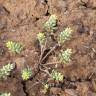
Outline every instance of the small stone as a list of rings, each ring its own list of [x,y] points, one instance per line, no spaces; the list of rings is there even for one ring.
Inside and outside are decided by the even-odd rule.
[[[26,59],[23,57],[21,58],[16,58],[15,62],[18,70],[22,70],[24,67],[25,69],[25,67],[27,63]]]
[[[55,95],[59,94],[60,92],[61,94],[61,88],[58,88],[52,87],[50,90],[51,93]]]
[[[71,96],[78,96],[78,94],[76,90],[70,89],[65,89],[65,93],[69,94]]]

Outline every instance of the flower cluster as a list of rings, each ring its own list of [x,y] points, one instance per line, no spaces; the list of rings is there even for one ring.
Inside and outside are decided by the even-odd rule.
[[[49,84],[45,83],[47,84],[43,84],[44,90],[43,88],[43,93],[47,93],[49,88]]]
[[[6,47],[11,51],[15,53],[20,53],[23,48],[21,44],[16,42],[10,41],[9,40],[6,44]]]
[[[22,78],[23,80],[27,80],[31,78],[32,74],[32,72],[31,68],[26,68],[22,70]]]
[[[59,60],[63,63],[65,64],[70,62],[71,61],[70,57],[71,59],[72,50],[70,49],[66,49],[66,50],[61,52],[59,55]]]
[[[60,73],[54,70],[52,70],[51,76],[54,80],[59,81],[63,81],[63,75]]]
[[[66,28],[64,31],[59,34],[58,38],[58,42],[60,45],[64,43],[66,40],[70,40],[72,33],[72,32],[71,28]]]
[[[46,40],[45,35],[45,34],[41,32],[37,34],[37,39],[39,40],[40,44],[40,45],[44,45]]]
[[[55,15],[51,15],[49,19],[44,25],[45,30],[51,32],[52,32],[56,29],[57,21],[57,16]]]
[[[9,64],[11,63],[8,64],[4,66],[2,66],[4,67],[0,69],[0,79],[7,79],[7,76],[9,76],[11,72],[14,68],[15,67],[14,64]]]
[[[11,93],[0,93],[0,96],[11,96]]]

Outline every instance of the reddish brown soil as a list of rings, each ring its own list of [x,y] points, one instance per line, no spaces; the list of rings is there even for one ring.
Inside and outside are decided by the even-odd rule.
[[[13,72],[11,76],[9,77],[7,81],[0,82],[0,92],[9,92],[14,96],[96,96],[96,0],[0,0],[0,65],[1,67],[5,64],[9,62],[15,62],[17,67]],[[43,25],[44,23],[48,18],[51,14],[56,14],[58,17],[58,29],[56,33],[57,34],[61,31],[66,27],[68,26],[72,27],[74,31],[73,34],[72,39],[65,44],[62,48],[63,49],[68,48],[72,48],[73,52],[72,61],[67,66],[63,66],[59,65],[57,67],[58,70],[64,74],[64,81],[62,85],[58,84],[55,84],[51,82],[49,83],[52,85],[49,92],[47,94],[43,94],[42,91],[42,84],[40,83],[33,85],[37,82],[41,81],[42,82],[47,80],[48,78],[44,72],[36,72],[38,71],[37,67],[40,54],[40,50],[38,46],[38,42],[36,42],[36,35],[38,32],[42,32]],[[5,42],[9,40],[16,41],[17,41],[23,44],[24,45],[24,49],[21,54],[17,55],[15,55],[9,52],[5,46]],[[34,75],[32,79],[22,83],[21,77],[20,75],[20,71],[26,64],[30,66],[33,70]],[[51,54],[47,60],[46,62],[53,62],[57,60],[55,55]],[[50,68],[55,67],[51,65],[46,67]],[[58,50],[55,51],[58,52]],[[39,81],[36,80],[38,79]]]

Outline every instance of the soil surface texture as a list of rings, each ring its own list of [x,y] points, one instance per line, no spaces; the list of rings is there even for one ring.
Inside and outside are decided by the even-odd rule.
[[[14,96],[96,96],[96,0],[0,0],[0,68],[9,62],[12,62],[16,64],[16,67],[12,72],[8,79],[3,81],[0,81],[0,92],[9,92]],[[58,28],[54,34],[56,35],[60,32],[65,28],[70,26],[73,30],[72,36],[71,40],[67,41],[61,48],[56,48],[56,50],[52,51],[44,61],[43,63],[46,64],[51,62],[55,62],[58,60],[56,56],[60,50],[64,50],[67,48],[71,48],[72,50],[72,56],[71,61],[68,65],[57,64],[57,67],[53,64],[45,65],[44,66],[39,68],[40,52],[40,46],[37,39],[37,34],[44,31],[43,28],[44,23],[48,20],[49,17],[54,14],[58,17],[58,22],[57,24]],[[14,54],[7,49],[6,46],[6,42],[10,40],[15,41],[21,43],[24,47],[24,48],[20,54]],[[50,81],[47,72],[43,69],[48,69],[49,71],[54,68],[60,72],[64,75],[64,81],[60,83],[51,80]],[[21,71],[26,65],[33,69],[33,73],[32,77],[30,80],[24,81],[22,80],[21,75]],[[52,40],[50,40],[46,50],[45,51],[43,55],[45,56],[55,44]],[[50,87],[47,93],[44,93],[43,83],[47,81],[45,80],[49,80],[48,84],[49,82]]]

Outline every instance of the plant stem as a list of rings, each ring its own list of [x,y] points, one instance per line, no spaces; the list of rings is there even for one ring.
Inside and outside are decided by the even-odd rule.
[[[56,49],[56,47],[60,46],[57,44],[53,47],[52,47],[50,51],[42,58],[41,63],[45,60],[50,53]]]
[[[45,66],[50,65],[60,64],[62,62],[48,62],[50,63],[40,64],[43,65],[47,65]]]

